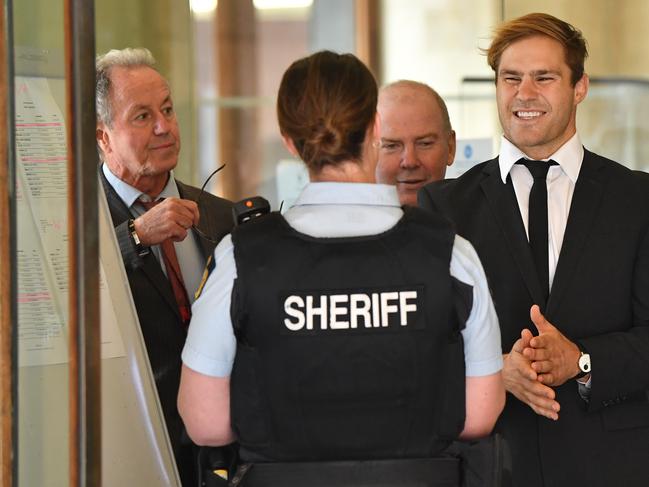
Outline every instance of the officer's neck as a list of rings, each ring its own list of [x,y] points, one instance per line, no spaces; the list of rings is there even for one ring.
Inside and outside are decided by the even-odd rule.
[[[319,172],[310,171],[310,180],[313,182],[343,182],[366,183],[375,183],[375,170],[367,165],[357,161],[343,161],[335,164],[327,164],[321,168]]]

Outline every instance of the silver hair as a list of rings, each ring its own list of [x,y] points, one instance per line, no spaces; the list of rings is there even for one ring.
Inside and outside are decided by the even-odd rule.
[[[107,127],[112,127],[112,112],[110,100],[110,72],[113,67],[133,67],[144,66],[156,69],[154,66],[156,62],[155,58],[147,48],[127,48],[119,50],[113,49],[102,55],[97,56],[96,61],[96,109],[97,121],[104,123]]]

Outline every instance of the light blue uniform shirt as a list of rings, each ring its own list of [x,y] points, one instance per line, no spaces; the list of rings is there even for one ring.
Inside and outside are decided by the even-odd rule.
[[[289,225],[299,232],[315,237],[348,237],[372,235],[387,231],[399,221],[403,214],[395,187],[381,184],[337,183],[308,183],[295,203],[284,215]],[[214,257],[216,265],[205,286],[201,295],[192,307],[192,317],[182,359],[186,366],[204,375],[226,377],[230,375],[236,351],[236,340],[233,333],[230,310],[233,281],[237,275],[231,238],[228,234],[215,249]],[[471,243],[456,235],[450,265],[450,274],[473,288],[473,306],[463,332],[466,370],[466,376],[482,376],[494,374],[503,366],[499,325],[481,263]]]
[[[197,240],[198,236],[190,229],[186,238],[180,242],[174,242],[174,245],[183,279],[190,301],[193,301],[195,292],[198,288],[202,275],[205,263]],[[152,201],[149,196],[121,180],[110,171],[106,164],[102,164],[102,169],[106,178],[118,195],[129,209],[135,219],[147,211],[139,202],[140,199],[144,201]],[[173,197],[181,198],[172,172],[171,171],[167,183],[157,199]],[[158,260],[163,271],[167,275],[159,244],[151,247],[151,249]]]

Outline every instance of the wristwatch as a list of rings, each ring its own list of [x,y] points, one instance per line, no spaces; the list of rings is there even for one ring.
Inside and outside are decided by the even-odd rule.
[[[131,237],[135,246],[136,252],[141,258],[149,253],[149,249],[141,244],[141,242],[135,228],[133,219],[128,219],[128,230]]]
[[[580,350],[580,356],[578,360],[578,365],[580,372],[573,378],[579,379],[591,373],[591,364],[590,355],[582,350]]]

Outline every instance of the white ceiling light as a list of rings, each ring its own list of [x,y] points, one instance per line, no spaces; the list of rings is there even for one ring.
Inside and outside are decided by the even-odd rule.
[[[190,8],[194,17],[200,20],[207,19],[212,17],[216,9],[217,5],[217,0],[190,0]]]
[[[307,8],[311,6],[314,0],[253,0],[255,8],[260,10],[281,9],[303,8]]]

